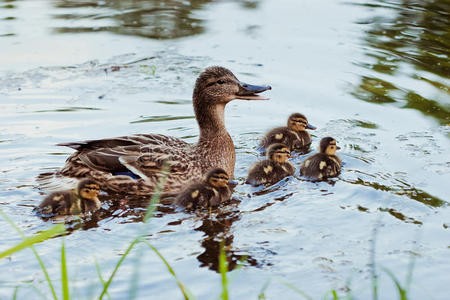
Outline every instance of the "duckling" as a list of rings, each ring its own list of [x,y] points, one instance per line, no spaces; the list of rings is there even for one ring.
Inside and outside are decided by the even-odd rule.
[[[77,215],[95,211],[100,208],[101,204],[97,196],[100,192],[98,183],[96,181],[89,179],[84,179],[79,182],[76,189],[54,192],[45,198],[36,209],[37,212],[44,215]]]
[[[180,206],[184,206],[189,209],[204,208],[216,207],[220,204],[229,200],[231,196],[231,191],[229,187],[229,177],[225,170],[218,168],[212,168],[207,174],[204,181],[199,183],[192,183],[179,193],[176,199],[175,203]]]
[[[304,149],[311,144],[311,139],[310,135],[305,129],[317,129],[313,125],[309,124],[306,117],[300,113],[294,113],[289,116],[286,127],[278,127],[271,130],[267,132],[263,138],[260,143],[260,148],[266,148],[270,145],[276,143],[281,143],[289,147],[290,151]]]
[[[283,144],[277,143],[269,146],[267,150],[267,159],[256,163],[250,168],[246,182],[253,185],[268,184],[273,184],[279,181],[285,177],[293,175],[295,170],[292,164],[286,160],[290,157],[290,151],[288,147]]]
[[[235,149],[232,139],[225,126],[224,114],[226,105],[234,99],[255,100],[269,100],[258,94],[271,89],[271,86],[259,86],[247,84],[239,81],[231,71],[223,67],[214,66],[206,69],[200,74],[196,81],[193,93],[193,103],[195,115],[200,131],[198,142],[192,145],[178,138],[157,134],[138,134],[113,138],[59,144],[76,150],[66,161],[65,165],[59,172],[43,174],[39,178],[43,183],[47,178],[62,176],[78,178],[92,178],[100,182],[102,190],[120,192],[133,195],[147,195],[155,190],[163,169],[163,162],[168,163],[169,167],[163,194],[176,194],[191,180],[200,180],[212,167],[219,167],[225,170],[231,177],[234,173],[235,161]]]
[[[321,139],[319,147],[319,152],[309,157],[301,164],[300,169],[300,174],[304,176],[311,177],[322,180],[329,177],[333,177],[337,176],[340,172],[341,168],[341,161],[339,157],[334,153],[341,148],[336,145],[336,140],[331,137],[326,137]]]

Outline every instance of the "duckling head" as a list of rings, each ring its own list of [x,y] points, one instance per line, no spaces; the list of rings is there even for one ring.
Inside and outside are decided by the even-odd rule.
[[[268,159],[276,162],[283,163],[287,161],[290,156],[290,152],[289,148],[285,145],[280,143],[276,143],[278,144],[273,144],[268,147],[267,151],[267,155]]]
[[[228,186],[229,182],[229,177],[225,170],[224,170],[220,168],[214,168],[208,172],[206,176],[206,180],[211,186],[219,188]]]
[[[89,200],[96,201],[100,190],[99,186],[97,182],[91,179],[84,179],[79,182],[79,183],[77,187],[78,194],[83,198]]]
[[[287,123],[287,127],[291,130],[296,131],[303,131],[307,129],[311,129],[315,131],[316,127],[308,123],[307,119],[303,114],[299,113],[294,113],[289,116]]]
[[[340,149],[340,147],[336,145],[336,141],[334,138],[330,137],[326,137],[321,139],[319,147],[319,151],[320,153],[324,153],[328,155],[335,155],[336,151]]]
[[[193,94],[194,103],[194,107],[201,105],[212,105],[221,103],[225,104],[235,99],[256,100],[268,100],[267,99],[256,94],[272,89],[270,86],[260,86],[247,84],[239,81],[231,71],[223,67],[217,66],[213,66],[205,69],[197,78]]]

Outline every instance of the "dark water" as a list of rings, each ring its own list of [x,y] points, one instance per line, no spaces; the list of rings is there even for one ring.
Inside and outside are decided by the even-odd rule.
[[[226,123],[237,149],[236,177],[240,182],[234,193],[235,202],[208,216],[176,212],[163,204],[147,229],[148,239],[168,260],[182,280],[199,299],[211,299],[220,293],[220,276],[215,273],[220,242],[224,239],[231,268],[246,255],[245,268],[232,272],[231,295],[233,299],[256,298],[267,279],[274,279],[266,292],[267,299],[299,297],[296,293],[275,279],[288,281],[317,299],[333,287],[343,294],[349,287],[358,300],[370,298],[370,251],[373,246],[373,230],[376,226],[376,260],[380,277],[380,299],[397,299],[394,285],[381,267],[389,268],[404,284],[411,254],[416,256],[411,292],[412,299],[447,299],[450,276],[450,219],[448,183],[450,179],[449,14],[449,1],[72,1],[0,1],[0,206],[28,235],[52,226],[33,215],[32,210],[47,192],[38,188],[36,175],[60,168],[72,150],[53,146],[62,142],[150,132],[172,135],[195,143],[198,134],[190,99],[195,78],[207,65],[227,66],[242,80],[254,83],[270,83],[273,88],[268,102],[232,102],[226,110]],[[267,129],[284,124],[288,115],[296,111],[303,112],[318,129],[313,134],[313,152],[322,136],[334,136],[342,148],[340,155],[345,165],[342,174],[331,182],[313,183],[296,176],[264,190],[244,185],[246,173],[251,164],[261,158],[256,149],[260,137]],[[133,238],[142,232],[143,202],[125,199],[108,200],[96,216],[81,224],[73,223],[71,234],[65,237],[73,296],[82,300],[98,294],[100,289],[95,268],[97,260],[105,278]],[[135,269],[139,266],[138,299],[179,299],[181,295],[173,279],[155,254],[144,248],[138,248],[123,264],[109,291],[113,299],[127,299]],[[16,286],[20,286],[18,298],[37,298],[35,287],[50,296],[38,264],[30,251],[24,251],[0,262],[0,299],[10,299]],[[53,278],[58,281],[61,238],[56,238],[36,246]],[[21,240],[4,220],[0,219],[0,251]],[[304,155],[296,155],[291,161],[298,166]]]

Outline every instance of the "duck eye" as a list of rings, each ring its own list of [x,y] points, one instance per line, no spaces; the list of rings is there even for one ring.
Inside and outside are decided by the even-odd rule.
[[[226,82],[223,80],[219,79],[217,82],[217,84],[223,84]]]

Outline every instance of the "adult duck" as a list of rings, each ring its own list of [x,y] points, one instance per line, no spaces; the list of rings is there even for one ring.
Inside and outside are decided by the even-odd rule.
[[[223,67],[214,66],[206,69],[200,74],[196,81],[193,93],[193,105],[197,122],[200,129],[200,135],[197,143],[193,145],[177,138],[156,134],[139,134],[114,138],[58,144],[60,146],[67,146],[77,150],[67,159],[66,164],[59,173],[64,176],[79,178],[92,178],[101,184],[102,190],[138,195],[151,194],[163,177],[165,182],[163,192],[167,194],[175,194],[190,180],[200,180],[211,168],[216,167],[224,169],[229,176],[233,177],[235,162],[235,150],[233,142],[225,127],[224,118],[224,112],[226,104],[235,99],[254,100],[268,100],[256,94],[272,89],[270,86],[259,86],[247,84],[239,81],[231,71]],[[163,173],[166,164],[167,174]]]

